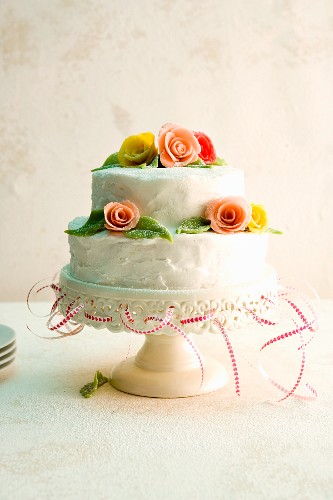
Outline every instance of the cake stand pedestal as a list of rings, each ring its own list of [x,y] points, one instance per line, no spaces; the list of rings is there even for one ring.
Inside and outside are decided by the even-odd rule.
[[[193,349],[182,335],[171,336],[163,335],[146,335],[144,344],[135,357],[130,358],[117,365],[112,372],[110,383],[117,389],[124,392],[140,396],[164,398],[171,398],[186,397],[204,394],[219,389],[227,383],[228,377],[225,368],[217,361],[212,358],[200,355],[203,365],[203,372],[198,359]],[[202,382],[202,374],[204,374]]]

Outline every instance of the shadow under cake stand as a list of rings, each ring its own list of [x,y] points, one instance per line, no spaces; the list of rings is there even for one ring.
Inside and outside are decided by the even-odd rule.
[[[277,279],[275,270],[267,264],[262,279],[245,287],[231,287],[223,289],[166,291],[162,290],[135,289],[119,288],[94,284],[81,281],[72,276],[68,265],[61,270],[59,284],[63,298],[59,304],[60,313],[65,314],[68,305],[75,307],[82,304],[82,308],[75,317],[75,322],[99,329],[106,328],[112,332],[133,331],[143,334],[145,338],[143,345],[135,356],[122,361],[112,371],[110,382],[117,390],[136,395],[163,398],[172,398],[193,396],[212,392],[224,386],[228,380],[227,371],[221,363],[211,357],[201,354],[192,342],[192,334],[219,331],[212,319],[182,324],[183,319],[204,317],[214,311],[214,317],[217,317],[227,331],[248,324],[251,319],[248,309],[254,310],[259,314],[267,311],[269,301],[276,293]],[[172,328],[168,325],[153,333],[143,333],[152,329],[172,311],[170,322],[177,328]],[[144,321],[152,316],[159,319],[154,321]]]

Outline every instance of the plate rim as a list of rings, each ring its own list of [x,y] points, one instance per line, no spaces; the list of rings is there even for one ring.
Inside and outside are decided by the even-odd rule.
[[[0,348],[2,348],[6,347],[16,339],[16,334],[14,330],[9,326],[4,324],[0,324]],[[3,338],[3,337],[8,337],[4,339]]]
[[[0,358],[0,369],[1,367],[1,366],[11,359],[15,359],[16,349],[15,347],[13,350],[2,358]]]

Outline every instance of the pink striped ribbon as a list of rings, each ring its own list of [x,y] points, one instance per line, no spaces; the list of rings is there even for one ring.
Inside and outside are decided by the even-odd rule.
[[[291,389],[287,389],[272,379],[259,362],[259,369],[265,379],[285,395],[279,401],[285,400],[291,396],[304,401],[312,401],[317,398],[317,391],[306,382],[305,386],[312,396],[304,396],[295,394],[303,378],[306,356],[305,357],[306,347],[313,339],[318,328],[318,316],[306,293],[291,285],[283,285],[276,298],[288,305],[301,323],[300,325],[291,317],[295,325],[293,329],[284,332],[266,341],[260,348],[260,352],[277,342],[287,339],[298,334],[301,342],[298,348],[301,352],[301,360],[297,378]],[[80,296],[68,303],[64,316],[59,312],[58,307],[67,296],[55,282],[36,289],[36,294],[48,288],[52,289],[57,296],[48,315],[47,327],[50,331],[59,333],[59,337],[50,338],[61,338],[77,334],[84,328],[83,324],[75,322],[75,318],[82,310],[86,319],[98,323],[112,323],[112,317],[101,317],[84,310],[85,304],[80,302]],[[195,346],[186,333],[181,328],[171,321],[174,311],[174,305],[168,308],[164,318],[149,316],[144,319],[145,323],[152,321],[159,323],[152,328],[145,330],[135,328],[135,320],[126,304],[124,311],[124,316],[120,313],[121,321],[127,330],[142,335],[155,334],[168,327],[179,334],[186,340],[197,357],[201,372],[201,388],[204,378],[204,365],[200,355]],[[234,352],[228,333],[219,319],[215,317],[214,321],[225,340],[232,365],[236,394],[240,396],[240,386],[238,369]],[[208,313],[180,319],[180,325],[186,325],[209,321],[214,317],[215,310]],[[252,309],[244,307],[259,326],[275,327],[279,325],[280,321],[273,321],[260,316]],[[301,306],[289,295],[295,294],[309,311],[312,317],[308,318]],[[30,306],[30,298],[33,290],[41,281],[32,287],[28,294],[27,303],[29,310],[33,313]],[[261,299],[267,301],[273,307],[278,308],[278,304],[272,300],[262,295]],[[310,339],[304,340],[304,334],[307,330],[313,334]],[[61,320],[54,324],[54,319],[59,316]],[[65,332],[60,329],[66,328]]]

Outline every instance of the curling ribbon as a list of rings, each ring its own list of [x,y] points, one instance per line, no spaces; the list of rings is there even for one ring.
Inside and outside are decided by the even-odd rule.
[[[218,327],[226,343],[230,358],[232,365],[235,387],[235,391],[238,396],[240,396],[240,388],[239,377],[236,360],[235,357],[231,343],[224,327],[221,322],[217,319],[215,319],[214,322]]]
[[[200,366],[201,374],[201,379],[199,391],[203,383],[204,377],[204,365],[201,357],[198,351],[193,343],[183,330],[179,327],[170,321],[172,317],[174,310],[174,306],[170,306],[168,309],[164,319],[154,316],[149,316],[144,319],[145,323],[152,321],[159,322],[159,325],[149,330],[142,330],[136,329],[124,321],[122,315],[120,315],[122,323],[126,328],[134,333],[142,335],[146,335],[153,334],[157,332],[162,330],[166,326],[172,329],[182,336],[188,343],[195,354],[198,360]],[[133,323],[134,321],[127,306],[125,310],[125,315],[128,321]],[[204,321],[210,319],[210,315],[205,315],[205,320],[203,315],[201,321]],[[189,318],[186,322],[191,322]]]
[[[314,333],[318,327],[318,318],[314,309],[303,292],[294,287],[289,286],[285,286],[279,291],[278,298],[288,304],[292,310],[296,313],[298,318],[303,322],[299,326],[293,318],[292,318],[295,328],[274,337],[264,343],[261,348],[260,352],[269,346],[275,343],[286,339],[295,335],[299,335],[301,344],[297,349],[302,351],[301,362],[297,378],[292,388],[289,390],[274,380],[269,375],[264,369],[259,360],[258,365],[259,369],[263,377],[275,387],[284,393],[284,397],[279,400],[279,402],[283,401],[292,396],[297,399],[304,401],[314,401],[317,397],[317,391],[307,383],[305,385],[308,390],[312,393],[312,396],[304,396],[296,394],[295,391],[299,386],[302,379],[305,367],[306,353],[306,346],[313,340],[314,335],[305,343],[303,333],[307,330]],[[295,302],[287,298],[290,292],[296,293],[299,296],[301,296],[303,301],[310,311],[313,317],[311,320],[307,319],[305,314]],[[259,318],[253,311],[250,311],[255,321],[259,324],[263,325],[263,318]]]
[[[84,329],[84,325],[73,321],[76,315],[85,307],[84,303],[80,303],[76,306],[73,305],[81,300],[79,296],[70,302],[65,311],[65,315],[63,315],[58,311],[58,307],[63,299],[66,297],[66,293],[62,293],[62,289],[55,282],[41,287],[36,290],[36,294],[48,288],[51,288],[57,296],[52,306],[49,314],[44,316],[49,318],[46,324],[49,331],[56,332],[60,335],[57,337],[48,337],[37,335],[42,338],[53,339],[61,338],[75,335]],[[84,316],[91,321],[102,323],[107,323],[112,321],[112,317],[101,317],[90,314],[84,311]],[[37,316],[32,310],[30,304],[30,299],[33,289],[41,282],[39,282],[31,288],[27,297],[27,305],[31,313]],[[60,321],[54,325],[52,322],[57,315],[61,317]],[[65,332],[59,329],[66,327],[67,331]],[[33,333],[30,327],[27,328]],[[70,325],[75,326],[71,329]]]
[[[276,343],[298,334],[300,341],[301,361],[297,379],[291,389],[287,389],[271,378],[259,361],[258,366],[263,378],[283,393],[285,395],[279,401],[292,397],[305,401],[314,401],[317,397],[317,391],[306,382],[305,386],[312,396],[304,396],[296,394],[296,390],[299,386],[304,374],[306,356],[305,354],[307,345],[312,341],[318,328],[318,317],[307,296],[301,289],[288,285],[283,285],[279,291],[276,302],[262,295],[261,299],[270,304],[272,308],[278,308],[279,301],[287,304],[301,322],[299,325],[292,317],[295,327],[268,340],[262,346],[259,352]],[[112,317],[99,317],[84,310],[85,304],[80,302],[80,297],[72,300],[66,309],[64,317],[58,309],[66,294],[62,292],[61,287],[55,283],[52,283],[37,289],[36,294],[47,288],[51,288],[56,293],[56,298],[48,315],[47,327],[50,331],[59,333],[59,337],[50,338],[61,338],[77,334],[84,328],[83,324],[75,322],[74,318],[82,309],[86,319],[93,322],[102,323],[112,322]],[[147,330],[141,330],[134,327],[135,322],[127,304],[124,308],[124,316],[120,313],[121,320],[126,329],[137,334],[145,335],[154,334],[167,327],[182,335],[191,347],[198,360],[201,372],[201,388],[204,378],[204,364],[198,351],[186,333],[178,326],[171,321],[174,311],[174,306],[169,307],[164,318],[149,316],[144,319],[145,323],[152,321],[158,322],[158,325]],[[214,321],[225,340],[232,365],[236,394],[240,396],[240,384],[237,363],[228,333],[219,319],[215,317]],[[215,310],[208,313],[180,319],[180,325],[187,325],[211,320],[214,316]],[[274,321],[261,317],[252,309],[244,307],[258,325],[268,327],[273,327],[278,325],[281,321]],[[313,318],[307,318],[304,312],[296,302],[288,297],[293,292],[305,305]],[[42,282],[38,282],[28,293],[27,302],[29,310],[33,313],[30,306],[30,297],[34,288]],[[305,341],[304,336],[307,330],[313,334],[311,338]],[[53,324],[54,319],[58,316],[62,318],[57,323]],[[314,293],[318,300],[317,293],[308,285]],[[62,327],[66,328],[67,332],[61,331]],[[124,307],[120,304],[120,310]],[[129,354],[130,346],[127,355]]]

